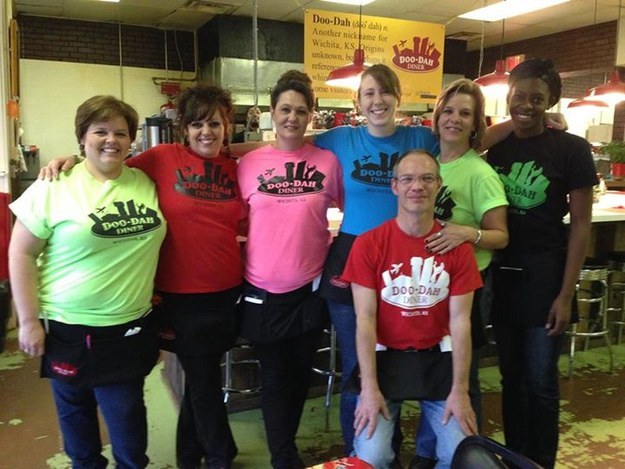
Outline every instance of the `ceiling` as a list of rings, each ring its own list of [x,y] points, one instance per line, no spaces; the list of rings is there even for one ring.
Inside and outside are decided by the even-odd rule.
[[[93,0],[13,0],[14,12],[23,14],[150,26],[165,29],[196,30],[216,15],[232,15],[252,17],[254,12],[254,0],[122,0],[118,3],[109,3]],[[442,24],[446,24],[446,35],[468,41],[468,50],[480,49],[482,30],[484,28],[484,47],[500,45],[502,36],[502,21],[487,23],[457,18],[460,14],[495,2],[495,0],[377,0],[362,8],[363,15],[394,18]],[[505,21],[504,43],[513,42],[618,19],[622,0],[571,0],[570,2],[547,8],[535,13],[511,18]],[[257,0],[257,18],[304,23],[304,9],[314,9],[358,13],[358,7],[325,2],[321,0]]]

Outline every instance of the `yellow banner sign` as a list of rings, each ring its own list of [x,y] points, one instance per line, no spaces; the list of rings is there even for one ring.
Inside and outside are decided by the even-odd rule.
[[[360,27],[360,44],[365,53],[366,64],[382,63],[387,65],[397,73],[401,82],[403,103],[434,103],[442,85],[444,42],[444,25],[378,17],[362,16],[362,26],[359,21],[359,15],[321,10],[305,10],[305,31],[304,70],[311,76],[317,97],[347,99],[353,98],[353,91],[346,89],[327,86],[325,81],[329,73],[334,69],[352,62],[354,58],[354,51],[358,48]]]

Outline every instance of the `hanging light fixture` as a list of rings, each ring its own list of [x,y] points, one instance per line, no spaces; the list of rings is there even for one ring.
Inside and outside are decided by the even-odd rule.
[[[615,67],[606,83],[597,86],[591,89],[589,93],[589,98],[602,101],[609,105],[615,105],[620,102],[625,100],[625,83],[620,79],[619,67]],[[622,26],[621,13],[622,0],[619,0],[619,10],[617,28],[617,39],[615,61],[617,64],[618,51],[619,31]]]
[[[616,67],[612,72],[607,82],[601,85],[599,85],[591,89],[588,96],[593,99],[602,101],[608,105],[614,105],[625,100],[625,83],[620,78],[618,67]]]
[[[567,109],[571,109],[587,111],[599,111],[604,108],[609,108],[608,104],[603,101],[594,98],[590,96],[591,90],[587,89],[584,97],[576,99],[568,104]],[[595,0],[593,24],[594,32],[596,36],[597,29],[596,27],[597,21],[597,14],[598,0]],[[591,65],[591,76],[594,66],[594,56]]]
[[[358,48],[354,52],[354,59],[352,63],[342,66],[331,71],[326,80],[325,84],[336,87],[348,88],[354,90],[358,89],[362,73],[370,66],[364,63],[365,57],[364,50],[361,45],[362,13],[362,5],[360,3],[359,12]]]
[[[588,89],[584,97],[576,99],[572,101],[568,104],[567,109],[587,109],[591,110],[593,108],[608,108],[609,106],[606,102],[590,97],[590,89]]]
[[[508,80],[509,74],[506,70],[506,62],[503,58],[503,53],[505,29],[505,18],[502,21],[502,28],[500,52],[500,59],[496,61],[495,72],[480,76],[474,80],[480,86],[483,93],[488,96],[497,97],[504,96],[508,90]],[[482,25],[482,46],[481,55],[483,54],[484,24]],[[480,64],[481,66],[482,57],[480,59]]]

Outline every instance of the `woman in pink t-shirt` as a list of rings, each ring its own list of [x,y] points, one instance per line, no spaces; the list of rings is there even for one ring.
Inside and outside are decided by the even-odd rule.
[[[316,292],[331,239],[327,219],[327,209],[333,202],[342,207],[343,196],[340,165],[334,154],[304,142],[304,135],[312,117],[315,100],[310,78],[299,71],[288,71],[281,77],[271,93],[271,112],[277,135],[276,142],[248,153],[239,164],[238,176],[242,199],[248,208],[249,230],[245,253],[242,329],[241,334],[254,343],[261,364],[263,395],[261,404],[273,468],[292,468],[305,467],[298,454],[295,439],[308,389],[312,361],[327,314],[324,300],[317,296]]]

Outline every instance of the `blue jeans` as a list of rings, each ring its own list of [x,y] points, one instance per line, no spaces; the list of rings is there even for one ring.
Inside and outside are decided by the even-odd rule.
[[[486,286],[475,291],[472,306],[472,344],[478,344],[477,348],[473,348],[469,374],[469,395],[472,407],[476,415],[476,419],[478,428],[478,433],[481,432],[483,419],[481,386],[479,379],[479,361],[481,342],[485,340],[483,331],[479,331],[479,335],[476,334],[476,327],[483,329],[483,325],[490,323],[491,298],[492,278],[489,270],[485,269],[482,273],[482,278]],[[428,423],[424,419],[420,419],[418,428],[415,437],[415,454],[419,456],[426,457],[430,459],[437,459],[435,450],[436,446],[436,439],[434,434]]]
[[[121,469],[132,469],[145,468],[149,461],[146,454],[147,444],[147,425],[146,410],[143,399],[143,391],[144,379],[129,382],[88,388],[71,385],[55,380],[50,380],[64,442],[65,453],[71,458],[73,469],[106,469],[108,460],[101,455],[102,447],[98,423],[97,409],[98,405],[106,422],[116,466]]]
[[[342,382],[345,383],[353,372],[357,365],[356,342],[356,318],[354,309],[352,305],[339,303],[329,300],[327,300],[331,321],[335,328],[337,336],[341,359]],[[357,403],[358,395],[354,393],[348,392],[342,390],[340,401],[340,421],[344,443],[345,456],[353,454],[354,424],[354,415]]]
[[[372,465],[377,469],[384,469],[389,468],[395,457],[395,452],[392,447],[392,440],[395,429],[395,422],[398,416],[403,401],[385,401],[391,417],[388,421],[379,413],[376,428],[371,438],[367,440],[366,429],[354,438],[354,445],[356,456]],[[450,467],[454,452],[459,444],[466,436],[455,418],[451,417],[447,424],[443,425],[442,422],[446,401],[425,401],[420,401],[421,409],[421,419],[425,419],[435,435],[436,443],[436,452],[438,460],[437,468],[443,469]]]
[[[424,457],[435,460],[438,459],[436,451],[436,435],[428,419],[420,418],[415,437],[415,454]],[[478,432],[481,432],[482,417],[481,394],[478,372],[478,351],[474,350],[473,351],[470,369],[469,384],[469,395],[472,407],[476,415],[478,427]]]
[[[509,448],[523,454],[546,468],[553,468],[555,464],[559,433],[559,382],[558,361],[565,339],[565,334],[550,338],[543,327],[524,327],[504,321],[497,321],[494,326],[499,358],[499,366],[502,377],[502,407],[505,442]]]

